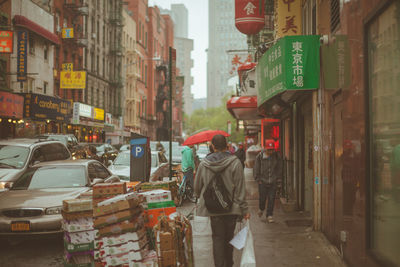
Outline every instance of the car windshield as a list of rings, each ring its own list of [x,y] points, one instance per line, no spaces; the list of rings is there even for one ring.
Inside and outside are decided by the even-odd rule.
[[[130,153],[120,153],[116,158],[114,161],[113,165],[117,165],[130,166]]]
[[[152,167],[157,167],[157,161],[158,163],[157,159],[158,155],[155,153],[153,154],[152,152],[151,157],[151,167],[154,168]]]
[[[25,147],[20,146],[4,145],[0,145],[0,168],[13,168],[20,169],[24,166],[29,154],[29,149]]]
[[[87,183],[85,172],[85,168],[82,166],[73,166],[75,167],[67,166],[46,166],[27,171],[22,175],[19,178],[13,185],[12,190],[30,190],[35,189],[58,188],[65,188],[82,187],[86,185]]]

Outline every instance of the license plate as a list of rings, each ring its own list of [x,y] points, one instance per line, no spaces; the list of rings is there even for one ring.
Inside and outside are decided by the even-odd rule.
[[[11,224],[11,229],[14,233],[15,230],[15,232],[28,231],[30,230],[30,226],[29,222],[15,222]]]

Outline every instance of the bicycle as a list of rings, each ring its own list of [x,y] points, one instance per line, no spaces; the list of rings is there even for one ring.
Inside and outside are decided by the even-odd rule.
[[[184,175],[178,189],[178,206],[181,206],[183,202],[185,199],[190,201],[190,202],[194,203],[196,202],[196,198],[193,195],[194,191],[192,187],[187,181],[186,175]]]

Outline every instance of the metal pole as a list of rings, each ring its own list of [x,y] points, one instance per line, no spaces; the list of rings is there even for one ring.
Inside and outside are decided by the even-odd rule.
[[[172,92],[173,88],[172,87],[173,83],[172,78],[173,80],[172,73],[173,75],[172,64],[172,49],[173,48],[169,47],[169,116],[170,114],[169,123],[169,180],[172,180]]]

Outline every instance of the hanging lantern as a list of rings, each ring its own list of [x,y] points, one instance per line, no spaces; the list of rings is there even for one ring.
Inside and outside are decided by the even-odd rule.
[[[243,33],[249,35],[257,34],[263,28],[265,23],[264,12],[264,0],[235,0],[235,25],[238,30]]]

